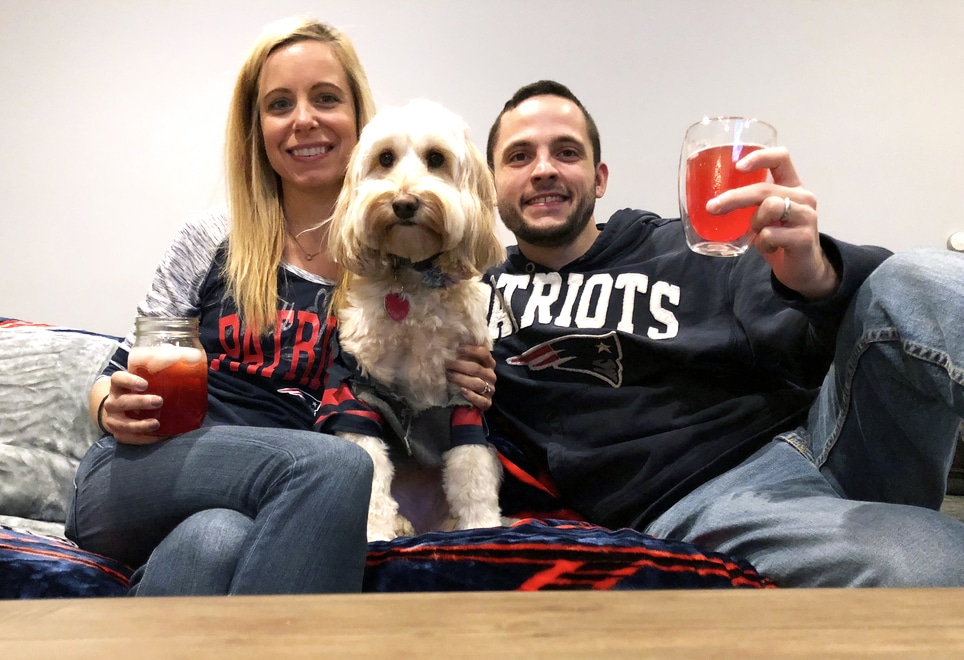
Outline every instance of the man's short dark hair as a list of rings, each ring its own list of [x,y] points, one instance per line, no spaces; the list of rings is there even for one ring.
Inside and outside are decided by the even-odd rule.
[[[488,136],[486,152],[489,167],[494,170],[494,148],[497,141],[503,115],[514,109],[527,99],[537,96],[556,96],[573,102],[581,111],[586,121],[588,136],[592,147],[594,167],[598,167],[601,161],[601,147],[598,129],[592,117],[581,102],[567,86],[552,80],[541,80],[526,85],[518,89],[506,103],[490,129]]]

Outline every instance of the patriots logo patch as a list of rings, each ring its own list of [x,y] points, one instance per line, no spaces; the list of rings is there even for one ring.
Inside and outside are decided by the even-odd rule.
[[[294,396],[302,400],[311,410],[313,415],[317,416],[321,407],[322,402],[316,398],[297,388],[278,388],[277,393]]]
[[[616,388],[620,387],[623,373],[621,344],[615,330],[602,335],[568,335],[538,345],[517,356],[507,358],[506,363],[512,366],[524,366],[534,371],[550,368],[589,375],[599,379]]]

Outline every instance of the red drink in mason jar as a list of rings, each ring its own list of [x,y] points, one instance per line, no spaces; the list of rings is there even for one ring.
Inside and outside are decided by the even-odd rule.
[[[136,339],[128,358],[128,371],[148,381],[146,393],[159,396],[164,400],[161,408],[153,410],[132,411],[129,416],[139,419],[155,418],[159,421],[160,427],[148,435],[167,436],[184,433],[200,427],[207,413],[207,387],[208,367],[205,353],[198,338],[197,319],[170,319],[142,317],[137,319]]]
[[[761,145],[727,144],[703,149],[689,156],[686,165],[686,206],[693,228],[704,240],[725,242],[736,240],[749,231],[751,218],[757,207],[742,208],[723,215],[710,215],[706,210],[707,202],[725,191],[765,181],[767,176],[767,169],[748,172],[738,172],[735,167],[736,162],[748,154],[760,149]]]

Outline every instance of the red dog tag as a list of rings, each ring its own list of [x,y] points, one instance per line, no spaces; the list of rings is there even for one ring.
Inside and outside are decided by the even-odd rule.
[[[410,308],[410,304],[408,300],[397,293],[390,293],[385,296],[384,303],[385,310],[390,318],[397,322],[404,320],[408,315]]]

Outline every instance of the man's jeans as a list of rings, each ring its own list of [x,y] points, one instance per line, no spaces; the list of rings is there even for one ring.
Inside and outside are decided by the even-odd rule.
[[[122,445],[107,436],[93,445],[80,464],[75,481],[74,500],[68,512],[67,534],[84,549],[110,556],[137,568],[151,558],[137,593],[144,595],[350,592],[361,589],[367,547],[366,526],[373,465],[362,448],[335,437],[304,431],[267,428],[210,426],[148,446]]]
[[[810,412],[807,425],[779,437],[736,468],[707,483],[679,501],[644,531],[655,536],[682,539],[750,560],[759,571],[783,586],[964,586],[964,523],[938,513],[964,412],[964,255],[941,250],[920,250],[893,255],[872,274],[857,293],[839,332],[835,361]]]

